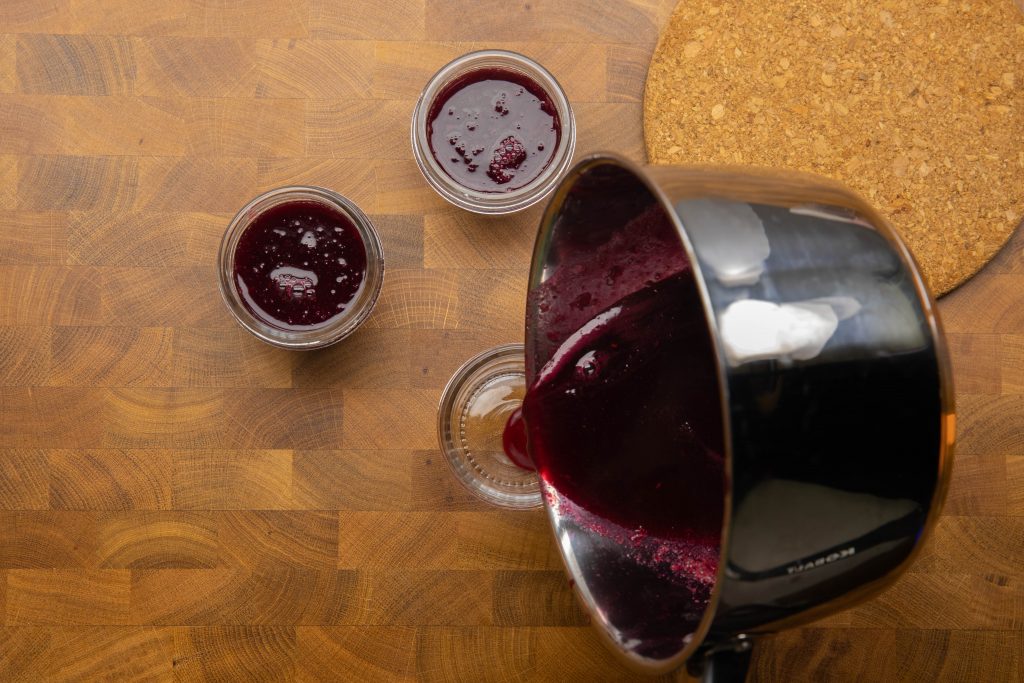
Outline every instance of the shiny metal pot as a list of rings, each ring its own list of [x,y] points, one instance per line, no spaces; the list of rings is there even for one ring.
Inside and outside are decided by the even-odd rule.
[[[558,490],[548,490],[545,503],[568,573],[595,626],[632,666],[656,674],[683,665],[714,680],[742,680],[756,636],[806,623],[877,595],[907,567],[936,521],[951,474],[955,419],[950,367],[934,302],[908,250],[887,222],[857,195],[833,182],[809,175],[727,168],[639,167],[615,156],[587,157],[566,175],[544,214],[536,241],[529,286],[533,292],[557,273],[564,243],[589,231],[597,242],[627,228],[630,216],[656,205],[668,214],[693,268],[716,357],[725,446],[720,557],[713,589],[697,625],[666,634],[664,623],[653,629],[643,616],[663,609],[694,609],[653,579],[631,595],[615,588],[616,574],[630,562],[621,546],[608,543],[569,514]],[[539,349],[549,333],[536,307],[527,309],[527,382],[531,384],[542,361]]]

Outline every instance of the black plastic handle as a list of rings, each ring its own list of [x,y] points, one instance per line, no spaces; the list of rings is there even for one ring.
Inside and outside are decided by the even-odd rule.
[[[753,642],[747,635],[742,635],[731,641],[715,645],[704,651],[704,655],[690,660],[687,671],[692,675],[700,678],[701,683],[744,683],[747,679],[753,648]]]
[[[725,649],[710,653],[706,659],[703,673],[700,679],[702,683],[742,683],[746,681],[753,647],[747,647],[740,651]]]

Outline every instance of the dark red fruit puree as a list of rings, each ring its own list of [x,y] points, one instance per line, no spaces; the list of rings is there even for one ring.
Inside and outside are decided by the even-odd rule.
[[[518,73],[498,68],[483,68],[463,75],[444,87],[433,100],[427,117],[428,137],[433,156],[446,173],[463,186],[477,191],[499,193],[521,188],[537,178],[549,164],[559,143],[561,126],[557,111],[549,96],[537,83]]]
[[[624,633],[654,644],[648,654],[656,657],[660,646],[670,652],[697,626],[709,599],[717,571],[724,494],[723,431],[713,349],[693,273],[672,226],[657,204],[634,215],[623,229],[606,231],[607,241],[564,248],[557,253],[558,269],[529,298],[535,311],[530,384],[523,406],[523,419],[510,420],[507,430],[528,433],[529,453],[543,482],[548,500],[571,522],[600,540],[608,563],[588,588],[613,624]],[[505,434],[505,444],[526,441],[526,437]]]
[[[244,303],[251,313],[269,325],[286,330],[305,330],[325,325],[344,313],[360,289],[366,273],[367,255],[365,245],[354,223],[339,210],[311,201],[296,201],[279,204],[259,214],[245,229],[235,250],[234,267],[235,284]]]

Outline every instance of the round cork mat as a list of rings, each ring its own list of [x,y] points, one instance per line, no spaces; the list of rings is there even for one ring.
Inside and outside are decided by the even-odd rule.
[[[911,249],[936,295],[948,292],[979,270],[1003,246],[1024,215],[1024,13],[1010,0],[762,0],[683,0],[677,7],[654,54],[646,85],[644,119],[646,147],[650,163],[723,163],[800,169],[836,178],[861,193],[890,220]]]

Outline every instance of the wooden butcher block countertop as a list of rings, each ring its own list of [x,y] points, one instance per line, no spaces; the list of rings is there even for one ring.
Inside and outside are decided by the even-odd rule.
[[[581,153],[608,149],[642,161],[641,99],[647,64],[673,0],[394,0],[355,2],[344,0],[3,0],[0,4],[0,680],[330,680],[593,681],[638,679],[606,652],[573,600],[542,513],[498,511],[476,502],[451,477],[436,448],[435,409],[444,382],[466,358],[497,343],[521,341],[527,267],[540,208],[509,218],[485,219],[451,208],[426,187],[407,142],[410,112],[425,81],[444,62],[473,48],[502,47],[527,53],[555,72],[574,104]],[[909,574],[871,603],[758,645],[754,680],[1020,680],[1024,641],[1024,240],[1019,235],[981,275],[941,302],[956,369],[961,439],[949,499],[933,539]],[[374,219],[383,241],[388,270],[381,298],[369,322],[349,340],[320,353],[295,353],[264,346],[239,329],[219,299],[214,267],[218,242],[232,213],[265,188],[303,183],[327,186],[353,199]]]

